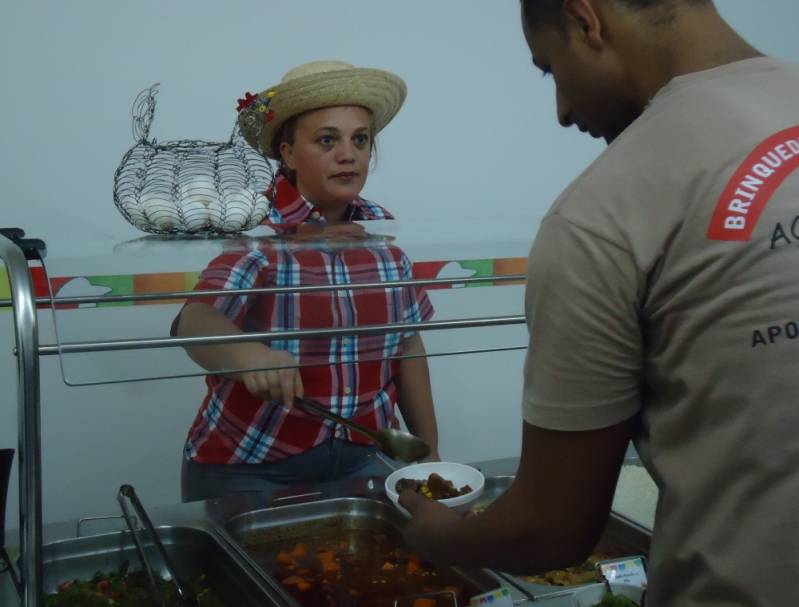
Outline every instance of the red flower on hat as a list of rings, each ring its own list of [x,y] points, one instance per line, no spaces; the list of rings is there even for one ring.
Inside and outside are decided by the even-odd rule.
[[[268,124],[269,123],[273,120],[275,116],[275,112],[271,109],[266,113],[265,120]]]
[[[251,105],[257,98],[257,96],[249,92],[245,92],[245,95],[243,99],[241,98],[238,99],[237,112],[239,112]]]

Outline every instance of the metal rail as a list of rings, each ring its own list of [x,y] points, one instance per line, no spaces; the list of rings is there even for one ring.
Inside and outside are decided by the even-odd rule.
[[[471,284],[487,282],[525,282],[526,276],[522,274],[456,278],[424,279],[363,283],[354,283],[331,285],[314,285],[279,287],[264,287],[243,289],[200,290],[118,295],[81,296],[61,297],[39,297],[35,299],[36,306],[50,306],[151,301],[159,301],[179,299],[189,299],[220,295],[235,296],[259,294],[278,294],[300,292],[319,292],[335,290],[361,290],[412,286],[417,287],[460,284]],[[12,299],[0,299],[0,308],[12,306]]]
[[[10,239],[0,234],[0,258],[5,264],[10,286],[14,318],[18,371],[19,495],[20,539],[22,598],[22,607],[40,607],[44,606],[42,568],[42,518],[40,428],[40,395],[37,317],[33,286],[28,263],[21,249]]]
[[[200,371],[178,374],[156,375],[149,375],[142,377],[88,381],[73,381],[63,376],[64,384],[71,387],[80,387],[123,384],[150,381],[157,381],[179,379],[194,377],[206,377],[210,372],[204,369]],[[527,350],[528,345],[522,345],[487,348],[480,348],[456,350],[449,350],[445,352],[436,352],[417,355],[402,355],[390,358],[397,361],[419,358],[429,359],[447,356],[475,354],[496,353]],[[214,370],[214,374],[223,375],[252,371],[278,369],[287,367],[251,368],[229,368]],[[320,366],[321,363],[298,364],[295,368],[307,368]],[[361,359],[361,361],[378,360],[375,358]],[[324,363],[325,367],[331,363]]]
[[[242,333],[206,336],[149,338],[102,341],[72,342],[60,344],[46,344],[38,347],[39,356],[110,351],[151,349],[205,345],[218,345],[234,343],[260,342],[281,339],[295,339],[352,335],[360,335],[383,334],[410,331],[423,331],[483,327],[523,324],[526,320],[523,315],[421,322],[415,323],[392,323],[343,328],[311,329]]]

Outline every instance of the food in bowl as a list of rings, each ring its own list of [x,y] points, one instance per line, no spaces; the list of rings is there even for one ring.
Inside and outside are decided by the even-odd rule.
[[[396,491],[400,493],[405,490],[409,489],[424,496],[435,500],[448,499],[464,495],[472,491],[472,489],[467,483],[459,488],[455,487],[452,481],[445,479],[437,473],[433,472],[424,480],[405,478],[398,480],[396,484]]]
[[[434,473],[444,479],[451,482],[453,486],[459,490],[468,485],[470,490],[453,497],[444,498],[436,500],[436,502],[461,513],[468,511],[476,502],[482,494],[485,484],[485,477],[478,469],[468,465],[452,462],[424,462],[403,467],[393,472],[386,478],[384,486],[386,494],[399,510],[409,516],[399,503],[399,494],[401,490],[397,485],[403,479],[409,479],[423,482]]]

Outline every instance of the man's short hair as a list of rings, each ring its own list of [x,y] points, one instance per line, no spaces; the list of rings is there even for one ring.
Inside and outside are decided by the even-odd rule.
[[[566,25],[563,10],[563,0],[521,0],[523,15],[528,27],[533,31],[547,26],[556,28],[562,32],[566,33]],[[694,5],[709,4],[713,0],[608,0],[619,4],[631,10],[650,10],[653,14],[652,24],[669,23],[674,17],[674,10],[681,4],[690,4]]]

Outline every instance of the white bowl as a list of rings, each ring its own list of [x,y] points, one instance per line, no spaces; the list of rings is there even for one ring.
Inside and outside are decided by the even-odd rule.
[[[409,514],[398,502],[399,496],[396,490],[396,483],[401,479],[427,480],[431,473],[436,473],[446,480],[450,480],[457,489],[468,484],[472,490],[468,493],[452,498],[436,500],[440,503],[458,512],[468,511],[473,503],[479,498],[483,491],[485,479],[482,473],[475,468],[464,464],[451,462],[426,462],[403,467],[395,471],[385,479],[385,491],[391,501],[405,514]]]

